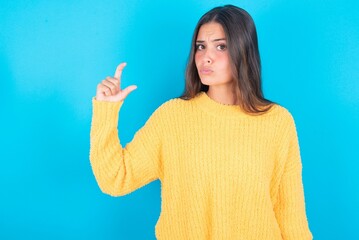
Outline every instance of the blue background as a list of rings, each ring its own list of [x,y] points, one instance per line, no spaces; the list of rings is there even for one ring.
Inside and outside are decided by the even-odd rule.
[[[8,1],[0,0],[0,78],[1,82],[0,155],[0,239],[155,239],[154,228],[160,212],[160,182],[156,181],[126,196],[115,198],[103,194],[98,188],[89,163],[89,136],[92,110],[91,99],[95,94],[97,84],[108,75],[113,75],[117,64],[125,60],[128,64],[123,73],[122,88],[135,83],[139,88],[130,94],[122,108],[119,123],[121,143],[126,144],[160,104],[181,94],[184,86],[184,72],[193,30],[200,16],[213,7],[227,3],[223,1],[144,1],[137,0],[117,1],[111,0],[63,1],[28,0]],[[359,118],[359,26],[359,1],[321,0],[263,0],[230,2],[247,10],[253,17],[257,27],[263,70],[264,93],[266,97],[286,107],[295,118],[301,150],[307,214],[310,227],[315,239],[359,239],[359,233],[355,229],[359,224],[359,156],[358,152]]]

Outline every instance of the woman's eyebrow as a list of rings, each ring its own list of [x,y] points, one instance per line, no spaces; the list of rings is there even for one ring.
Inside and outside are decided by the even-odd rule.
[[[226,38],[218,38],[220,39],[216,39],[212,40],[212,42],[221,41],[222,40],[226,40]],[[202,40],[196,40],[197,43],[203,43],[206,41]]]

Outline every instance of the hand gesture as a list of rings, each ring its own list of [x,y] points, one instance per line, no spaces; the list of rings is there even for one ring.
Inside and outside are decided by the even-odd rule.
[[[119,64],[116,70],[114,77],[109,77],[109,76],[100,83],[97,86],[96,96],[96,100],[100,101],[117,102],[122,101],[126,98],[128,94],[137,88],[137,86],[135,85],[128,86],[128,87],[122,90],[121,89],[121,78],[122,72],[124,68],[126,65],[126,63],[122,63],[120,64]]]

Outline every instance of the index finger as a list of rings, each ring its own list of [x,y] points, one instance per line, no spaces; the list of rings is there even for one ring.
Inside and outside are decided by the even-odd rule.
[[[122,71],[127,64],[128,63],[124,62],[122,63],[117,66],[116,71],[114,77],[115,78],[120,79],[122,72]]]

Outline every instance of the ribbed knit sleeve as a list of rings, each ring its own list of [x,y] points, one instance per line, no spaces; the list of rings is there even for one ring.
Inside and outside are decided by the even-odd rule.
[[[94,98],[92,100],[93,108],[93,112],[90,135],[90,160],[93,172],[100,188],[103,192],[113,196],[121,196],[129,193],[159,178],[161,154],[161,144],[159,134],[158,123],[156,119],[157,111],[154,112],[141,129],[137,131],[132,140],[124,147],[121,145],[117,130],[118,123],[119,111],[124,101],[115,103],[98,101]]]
[[[279,159],[284,165],[284,170],[280,182],[278,195],[278,199],[274,207],[275,214],[284,240],[308,240],[313,238],[308,225],[305,208],[304,190],[302,180],[302,165],[299,145],[295,122],[289,111],[285,122],[282,127],[283,131],[279,141]]]

